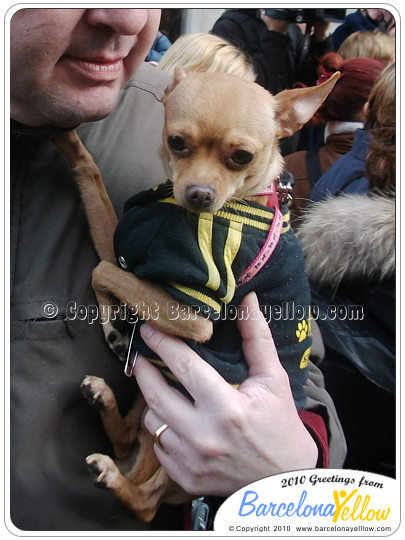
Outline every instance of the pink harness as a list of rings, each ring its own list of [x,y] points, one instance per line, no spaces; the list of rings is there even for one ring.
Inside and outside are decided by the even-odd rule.
[[[277,247],[281,235],[283,224],[283,215],[279,207],[280,200],[286,202],[285,197],[289,198],[288,192],[289,188],[280,184],[279,179],[274,181],[263,191],[256,194],[258,196],[268,196],[267,207],[274,207],[274,215],[272,223],[265,241],[259,253],[248,267],[244,270],[237,283],[237,286],[243,285],[249,281],[260,272],[269,260]]]

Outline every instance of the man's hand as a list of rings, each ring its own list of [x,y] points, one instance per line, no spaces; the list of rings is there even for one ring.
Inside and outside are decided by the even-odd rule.
[[[145,426],[152,435],[163,423],[169,426],[159,438],[164,450],[155,446],[156,455],[170,476],[189,493],[195,495],[212,494],[227,496],[252,481],[280,472],[315,467],[317,459],[317,447],[298,416],[291,392],[288,377],[280,363],[269,328],[260,311],[256,295],[252,292],[243,301],[251,317],[238,322],[242,338],[245,357],[249,365],[249,378],[237,389],[230,386],[217,372],[177,338],[166,335],[146,324],[142,326],[141,332],[146,344],[160,356],[194,399],[193,404],[179,392],[169,386],[161,373],[145,358],[139,357],[134,370],[139,385],[149,407],[144,419]]]

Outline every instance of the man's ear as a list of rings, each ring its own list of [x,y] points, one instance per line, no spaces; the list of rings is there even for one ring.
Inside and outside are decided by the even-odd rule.
[[[181,68],[176,66],[173,77],[173,81],[166,87],[164,92],[163,103],[164,103],[168,96],[181,81],[187,77],[187,75],[185,71]]]
[[[329,94],[340,76],[340,72],[336,72],[326,81],[320,85],[312,87],[287,90],[285,90],[274,96],[276,103],[276,119],[279,124],[279,131],[277,135],[280,137],[286,137],[291,135],[309,121]]]

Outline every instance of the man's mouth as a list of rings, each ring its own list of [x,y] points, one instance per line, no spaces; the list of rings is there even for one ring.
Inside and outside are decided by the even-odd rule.
[[[117,79],[122,72],[124,65],[124,58],[122,57],[110,59],[111,58],[90,58],[78,57],[67,55],[65,55],[61,58],[60,63],[75,71],[80,76],[98,82],[109,82]]]

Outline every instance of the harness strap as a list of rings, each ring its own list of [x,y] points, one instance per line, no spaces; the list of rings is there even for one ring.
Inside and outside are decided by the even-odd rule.
[[[273,181],[263,190],[255,194],[257,196],[267,196],[267,207],[274,208],[278,208],[279,206],[279,193],[277,188],[276,181]]]
[[[283,215],[279,208],[275,207],[274,217],[266,239],[259,253],[249,266],[244,271],[237,282],[237,286],[243,285],[252,279],[263,268],[270,258],[278,244],[280,238],[283,225]]]

